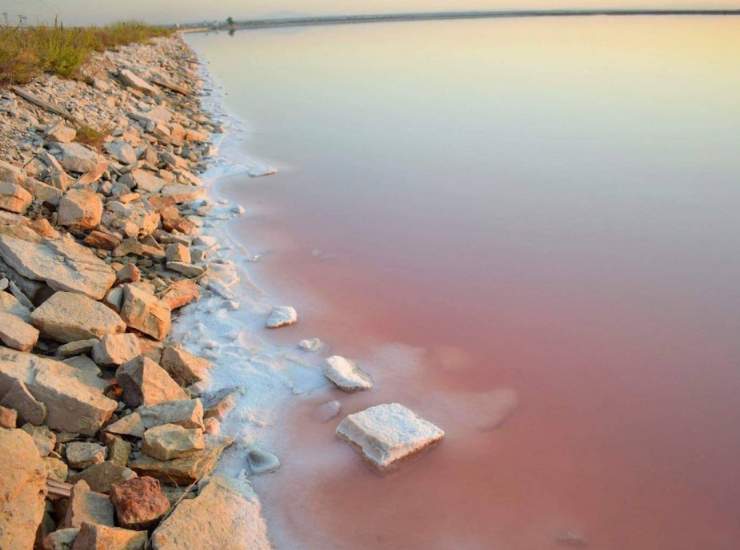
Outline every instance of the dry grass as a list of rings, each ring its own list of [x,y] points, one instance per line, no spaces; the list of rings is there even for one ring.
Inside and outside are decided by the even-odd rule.
[[[75,139],[78,142],[89,146],[101,152],[104,141],[110,133],[110,128],[105,128],[100,130],[84,125],[76,128],[77,132]]]
[[[0,27],[0,86],[26,83],[42,73],[51,73],[70,78],[76,77],[80,68],[93,52],[98,52],[135,42],[142,42],[154,37],[169,35],[172,30],[138,23],[119,23],[103,27],[66,27],[56,23],[52,26],[18,27]]]

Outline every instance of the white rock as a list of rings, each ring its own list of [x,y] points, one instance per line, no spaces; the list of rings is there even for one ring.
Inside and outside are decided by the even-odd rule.
[[[368,374],[363,371],[351,361],[341,356],[336,355],[327,358],[323,370],[323,374],[338,387],[344,391],[350,392],[370,389],[374,386],[372,380]]]
[[[433,424],[423,419],[407,408],[397,403],[378,405],[348,416],[339,424],[336,431],[337,435],[360,448],[365,458],[381,470],[388,468],[398,461],[416,453],[444,438],[444,431]]]
[[[275,306],[266,320],[266,326],[269,328],[278,328],[296,323],[298,318],[296,310],[290,306]]]
[[[312,352],[317,351],[323,347],[323,342],[318,338],[309,338],[311,339],[306,339],[299,341],[298,345],[302,350]]]

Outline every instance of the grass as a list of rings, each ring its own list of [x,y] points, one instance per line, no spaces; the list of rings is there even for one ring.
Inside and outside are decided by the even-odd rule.
[[[77,131],[75,141],[89,146],[99,151],[101,150],[106,137],[110,133],[110,129],[106,128],[102,130],[97,130],[94,128],[84,125],[83,125],[76,128]]]
[[[170,35],[173,30],[132,22],[125,22],[102,27],[66,27],[57,23],[51,26],[16,27],[0,26],[0,86],[26,83],[43,73],[51,73],[67,78],[74,78],[78,76],[80,68],[94,52],[98,52],[135,42],[144,42],[154,37]]]

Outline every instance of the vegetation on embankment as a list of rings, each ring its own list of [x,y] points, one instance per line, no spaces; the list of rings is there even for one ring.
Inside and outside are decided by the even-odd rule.
[[[69,27],[56,23],[52,26],[40,26],[22,27],[0,26],[0,86],[26,83],[42,73],[50,73],[69,78],[76,77],[80,68],[94,52],[98,52],[135,42],[143,42],[158,36],[165,36],[173,33],[171,29],[132,22],[124,22],[101,27]]]

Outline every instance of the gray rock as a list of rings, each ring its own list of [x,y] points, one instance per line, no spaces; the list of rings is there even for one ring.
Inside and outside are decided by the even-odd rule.
[[[93,523],[112,526],[114,525],[114,508],[107,495],[93,491],[87,482],[83,480],[77,480],[71,491],[71,495],[64,520],[62,525],[66,528],[75,527],[79,527],[84,523]]]
[[[99,161],[98,156],[96,152],[78,143],[60,143],[56,145],[61,152],[61,157],[60,162],[66,171],[79,173],[85,173],[95,169]]]
[[[105,149],[113,158],[125,164],[132,164],[136,162],[137,158],[136,153],[131,145],[125,141],[121,140],[114,140],[116,141],[109,142],[105,144]]]
[[[71,442],[65,445],[65,455],[68,463],[72,468],[79,469],[83,469],[93,465],[104,462],[107,452],[107,448],[97,443],[87,442]]]
[[[166,461],[186,456],[206,448],[202,429],[190,429],[174,424],[165,424],[148,429],[144,434],[142,452],[149,456],[158,460]]]
[[[275,472],[280,468],[280,462],[277,456],[256,446],[252,446],[247,452],[247,460],[251,473],[257,475]]]

